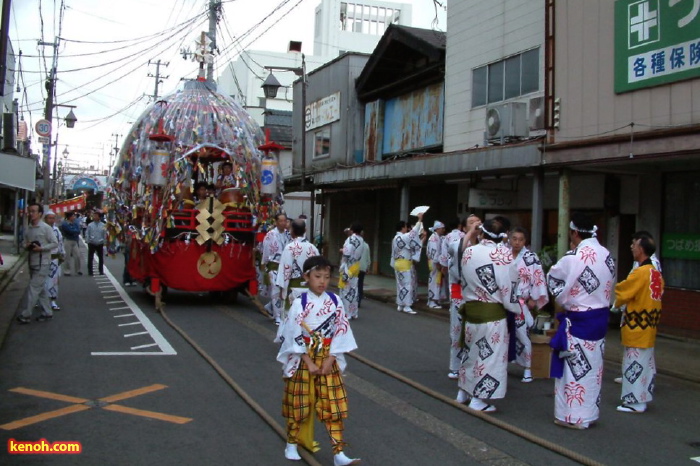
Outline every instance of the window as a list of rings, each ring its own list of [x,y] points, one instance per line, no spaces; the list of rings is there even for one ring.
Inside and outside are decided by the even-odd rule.
[[[322,128],[314,133],[314,158],[322,158],[330,156],[330,128]]]
[[[538,91],[540,71],[539,62],[539,47],[472,70],[472,107],[480,106],[505,100]]]

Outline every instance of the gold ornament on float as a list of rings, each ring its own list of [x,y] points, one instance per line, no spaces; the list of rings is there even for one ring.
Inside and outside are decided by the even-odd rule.
[[[196,229],[199,234],[196,240],[202,246],[206,241],[210,239],[216,244],[221,245],[224,241],[223,232],[224,234],[224,224],[225,218],[223,214],[225,206],[214,198],[206,198],[195,207],[199,212],[196,217],[198,223]]]
[[[197,262],[197,270],[202,277],[206,279],[213,279],[218,275],[222,267],[222,262],[218,253],[214,251],[203,252]]]

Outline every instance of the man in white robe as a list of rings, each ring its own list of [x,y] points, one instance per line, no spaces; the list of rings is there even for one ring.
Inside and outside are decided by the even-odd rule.
[[[361,235],[363,228],[359,223],[353,223],[350,228],[352,234],[347,237],[342,249],[342,254],[341,263],[339,269],[339,283],[340,295],[349,319],[358,319],[359,292],[359,277],[361,269],[361,261],[364,248],[364,240]]]
[[[280,291],[280,298],[282,301],[285,309],[289,308],[293,300],[300,296],[301,293],[308,290],[303,278],[302,268],[304,263],[308,258],[319,255],[318,249],[310,242],[305,238],[306,228],[304,220],[296,219],[291,224],[291,240],[285,247],[280,257],[279,266],[277,273],[275,284]],[[282,310],[283,318],[286,313]]]
[[[528,235],[524,228],[516,227],[509,232],[509,239],[514,261],[514,273],[518,280],[517,296],[521,312],[515,316],[516,354],[515,362],[524,368],[522,382],[528,383],[533,380],[531,372],[532,350],[532,344],[529,337],[529,330],[534,324],[533,310],[542,308],[549,302],[549,298],[544,274],[539,257],[525,246],[528,240]]]
[[[417,314],[412,308],[415,294],[413,279],[413,259],[415,252],[415,245],[420,241],[419,236],[422,226],[422,222],[423,214],[418,214],[418,221],[410,231],[406,222],[400,221],[397,225],[397,232],[392,242],[392,251],[390,265],[395,271],[397,290],[396,302],[398,311],[410,314]]]
[[[284,214],[278,214],[275,218],[276,226],[267,233],[263,242],[263,250],[261,262],[261,266],[264,268],[267,279],[264,284],[269,286],[269,290],[271,313],[275,320],[275,323],[279,325],[283,309],[283,302],[279,288],[276,283],[281,255],[290,238],[287,228],[287,216]]]
[[[65,253],[63,241],[63,237],[56,223],[56,215],[53,211],[49,210],[45,215],[44,219],[45,223],[51,227],[58,242],[58,246],[51,252],[51,262],[48,276],[46,280],[45,287],[50,300],[52,310],[57,311],[61,309],[56,302],[59,294],[59,282],[61,274],[61,266]]]
[[[432,233],[428,240],[426,251],[426,255],[430,272],[428,290],[428,307],[436,309],[442,308],[439,303],[447,298],[446,287],[446,282],[440,262],[440,258],[445,231],[445,225],[439,221],[435,221],[434,225],[429,229]]]
[[[603,373],[603,353],[609,315],[609,307],[615,281],[615,263],[608,250],[599,244],[596,235],[597,228],[586,214],[573,214],[570,226],[569,236],[574,249],[566,253],[550,270],[547,276],[548,287],[558,304],[564,309],[564,313],[558,315],[559,327],[550,344],[553,349],[551,374],[555,379],[555,424],[576,429],[586,429],[599,418],[599,404]]]
[[[470,408],[484,412],[493,412],[497,409],[488,401],[505,397],[507,384],[508,341],[509,337],[506,316],[506,312],[519,313],[515,289],[517,282],[511,281],[512,254],[509,248],[501,242],[499,235],[505,231],[502,224],[493,220],[488,220],[481,226],[482,232],[479,244],[467,248],[462,255],[461,272],[462,295],[464,302],[460,310],[464,327],[463,339],[466,352],[459,374],[459,390],[457,401],[464,402],[471,396]]]

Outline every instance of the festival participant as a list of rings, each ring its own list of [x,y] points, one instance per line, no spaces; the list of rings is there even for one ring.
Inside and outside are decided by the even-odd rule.
[[[221,173],[217,178],[216,183],[216,187],[219,193],[225,189],[229,188],[233,188],[237,186],[237,182],[233,173],[233,164],[230,162],[223,162],[221,165]]]
[[[639,266],[632,271],[625,280],[618,283],[615,287],[616,306],[626,305],[621,328],[622,343],[624,347],[621,405],[617,407],[618,411],[630,413],[642,413],[646,411],[648,402],[652,402],[656,370],[654,352],[655,340],[662,307],[661,299],[664,289],[664,281],[660,272],[653,264],[651,259],[656,249],[653,239],[647,232],[639,232],[634,235],[631,247],[631,253]]]
[[[51,227],[58,243],[57,247],[51,251],[51,263],[49,273],[45,283],[46,290],[49,296],[52,310],[55,311],[61,310],[57,303],[59,289],[59,282],[61,274],[60,265],[63,259],[65,253],[63,243],[63,238],[59,229],[56,225],[56,214],[50,210],[44,216],[45,223]]]
[[[364,279],[367,273],[370,269],[372,263],[371,258],[370,248],[366,240],[364,240],[364,231],[360,233],[364,241],[363,241],[361,257],[360,264],[360,271],[358,279],[358,310],[361,306],[361,302],[364,297]]]
[[[441,307],[439,303],[446,298],[445,280],[440,265],[440,257],[445,231],[445,226],[442,222],[435,220],[433,227],[429,228],[432,233],[428,240],[426,252],[426,256],[428,260],[428,266],[430,273],[429,277],[428,296],[428,307],[435,309],[440,309]]]
[[[539,257],[527,248],[528,236],[527,231],[521,227],[515,227],[510,231],[509,242],[514,260],[514,271],[518,279],[517,296],[520,307],[520,313],[515,315],[516,357],[515,362],[524,368],[522,382],[527,383],[532,382],[531,364],[532,356],[532,346],[529,336],[529,330],[534,324],[533,310],[541,308],[547,304],[549,300],[545,278]]]
[[[418,221],[410,231],[405,221],[399,221],[397,225],[397,232],[392,242],[392,251],[390,265],[395,271],[397,291],[397,310],[400,312],[405,312],[409,314],[417,314],[412,308],[415,293],[413,279],[413,259],[416,245],[420,242],[419,235],[422,228],[422,223],[423,213],[417,215]]]
[[[458,379],[463,353],[461,346],[461,318],[459,314],[459,309],[463,303],[462,296],[460,251],[463,252],[466,247],[476,244],[476,232],[481,224],[480,218],[472,214],[460,222],[457,218],[452,225],[453,229],[445,238],[443,242],[443,251],[440,257],[440,263],[449,280],[450,290],[450,342],[451,340],[448,378],[453,379]],[[469,240],[463,246],[462,241],[468,231]]]
[[[291,241],[285,246],[280,258],[278,271],[275,284],[280,291],[280,299],[283,301],[285,309],[289,309],[291,302],[295,299],[303,292],[307,291],[303,278],[302,268],[304,263],[308,258],[319,255],[319,252],[315,246],[305,238],[306,226],[305,221],[297,219],[291,222]]]
[[[427,240],[427,233],[421,228],[419,235],[419,240],[413,243],[412,244],[412,251],[411,260],[412,262],[411,277],[413,297],[412,299],[414,303],[418,302],[418,275],[417,268],[420,262],[423,248]],[[412,230],[412,225],[409,224],[408,229]]]
[[[600,245],[596,237],[597,228],[586,214],[574,213],[571,218],[569,236],[574,249],[566,253],[550,270],[547,276],[547,285],[555,300],[565,311],[557,316],[560,324],[550,344],[553,350],[551,373],[555,379],[555,424],[576,429],[586,429],[599,418],[598,402],[602,384],[603,362],[603,352],[609,316],[609,305],[615,280],[615,263],[608,250]]]
[[[200,181],[195,184],[194,194],[196,202],[200,202],[207,198],[207,183],[205,182]]]
[[[277,277],[281,255],[290,238],[287,229],[287,215],[280,213],[275,216],[276,227],[270,230],[266,235],[263,242],[263,252],[261,262],[261,266],[264,268],[266,275],[265,285],[269,286],[269,290],[268,294],[271,298],[269,310],[274,318],[276,324],[279,325],[281,318],[283,307],[283,302],[280,297],[281,293],[277,284]]]
[[[510,271],[513,260],[510,249],[501,242],[500,236],[505,230],[502,223],[494,220],[487,220],[481,227],[480,242],[464,251],[461,262],[461,274],[462,294],[464,302],[460,309],[462,320],[462,332],[465,354],[459,374],[457,402],[464,403],[470,396],[469,408],[488,413],[496,411],[496,407],[488,402],[505,397],[507,386],[507,368],[508,334],[506,319],[506,312],[518,313],[519,309],[513,290],[514,284],[511,280]]]
[[[294,300],[287,319],[282,323],[275,341],[282,344],[276,359],[283,365],[284,391],[282,412],[287,421],[287,443],[284,456],[290,460],[300,460],[298,444],[313,452],[314,436],[313,432],[314,414],[325,425],[330,437],[336,466],[355,464],[360,460],[348,458],[343,451],[345,445],[343,438],[344,421],[348,413],[346,392],[342,376],[346,366],[345,354],[357,347],[342,301],[336,295],[327,291],[332,271],[332,265],[323,256],[313,256],[303,263],[303,274],[310,290]]]
[[[107,239],[107,232],[105,223],[101,219],[101,214],[96,211],[92,213],[92,222],[88,225],[86,233],[86,240],[88,248],[88,273],[91,277],[93,274],[93,266],[94,254],[97,253],[98,263],[98,271],[99,275],[104,275],[104,246]]]
[[[342,251],[342,256],[339,271],[339,281],[338,285],[343,303],[349,319],[358,319],[359,291],[359,279],[364,240],[361,235],[363,228],[359,223],[353,223],[350,228],[352,234],[346,238]]]
[[[65,256],[65,260],[63,264],[63,275],[70,276],[73,272],[82,276],[80,254],[80,239],[81,227],[79,219],[76,218],[74,212],[67,212],[60,227],[64,240]]]
[[[45,283],[50,271],[51,261],[51,251],[58,247],[58,242],[51,227],[42,221],[43,213],[43,206],[35,202],[28,204],[29,223],[25,231],[25,238],[24,247],[28,252],[28,259],[30,278],[26,293],[26,306],[16,320],[21,324],[30,324],[34,308],[38,303],[41,308],[42,314],[37,317],[36,321],[47,321],[53,319],[53,314],[50,304],[49,296],[46,290]]]

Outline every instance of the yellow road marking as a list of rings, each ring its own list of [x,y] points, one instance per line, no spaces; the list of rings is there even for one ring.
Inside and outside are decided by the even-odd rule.
[[[131,408],[119,405],[109,405],[101,408],[105,410],[118,412],[140,416],[180,424],[184,424],[193,420],[194,419],[182,417],[169,415],[161,413]]]
[[[11,430],[23,427],[40,422],[73,413],[91,409],[88,405],[76,404],[58,410],[46,412],[41,414],[15,421],[0,426],[0,428],[6,430]]]
[[[137,389],[105,397],[99,399],[100,401],[109,402],[109,403],[119,401],[126,399],[131,398],[148,393],[155,391],[161,390],[168,387],[165,385],[159,384],[155,384],[150,386],[144,387]]]
[[[20,387],[17,387],[8,391],[17,393],[66,402],[75,404],[67,407],[18,420],[0,426],[0,429],[11,430],[69,414],[87,410],[97,408],[155,419],[178,424],[182,424],[192,421],[193,419],[127,407],[114,404],[108,404],[104,406],[97,404],[85,404],[93,400]],[[97,399],[101,402],[110,403],[131,398],[167,388],[167,385],[156,384]]]
[[[22,387],[18,387],[10,390],[9,391],[23,394],[45,398],[73,403],[84,403],[90,400],[89,399],[74,397],[50,392],[31,389],[26,388]]]

